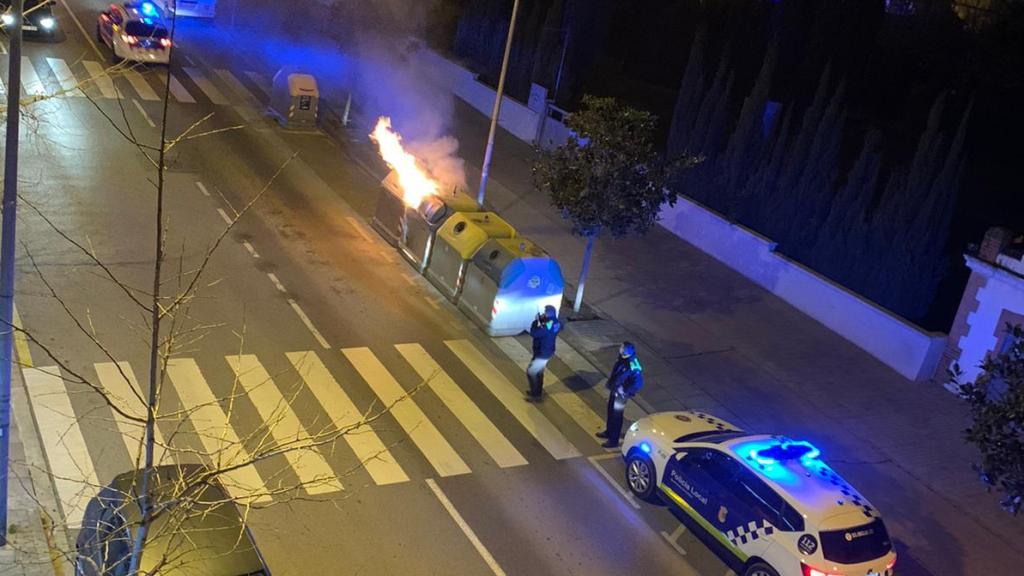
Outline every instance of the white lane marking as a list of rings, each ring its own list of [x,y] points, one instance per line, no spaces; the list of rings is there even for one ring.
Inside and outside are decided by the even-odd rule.
[[[39,368],[23,368],[23,376],[36,418],[39,431],[67,525],[74,528],[80,527],[85,509],[89,502],[99,491],[99,482],[90,456],[58,367],[51,366]]]
[[[684,524],[681,524],[670,534],[664,531],[660,531],[661,536],[667,541],[669,545],[681,555],[686,557],[687,553],[677,542],[679,537],[685,530]]]
[[[66,0],[60,0],[65,10],[71,17],[87,42],[92,48],[99,58],[103,58],[104,56],[100,51],[93,39],[87,32],[77,17],[68,5]]]
[[[309,317],[308,317],[295,300],[289,298],[288,303],[300,318],[307,328],[312,334],[319,344],[325,349],[329,349],[330,346],[326,340],[313,324]]]
[[[599,463],[600,460],[604,460],[616,455],[601,456],[589,457],[587,460],[605,479],[634,509],[638,510],[642,508],[636,501],[632,494],[615,481],[609,473]]]
[[[124,411],[139,418],[146,418],[146,404],[138,399],[142,391],[130,365],[126,362],[105,362],[94,364],[100,384],[106,390],[111,401]],[[144,461],[143,443],[145,431],[144,425],[126,418],[117,412],[112,411],[116,426],[121,433],[126,448],[133,463],[140,463]],[[153,460],[155,464],[164,463],[166,456],[166,444],[158,427],[154,426],[154,456]]]
[[[210,194],[203,183],[199,181],[196,181],[195,184],[196,186],[200,191],[203,195],[208,197],[211,195]]]
[[[593,439],[599,444],[604,443],[603,439],[599,439],[593,434],[606,428],[605,419],[600,417],[580,396],[571,390],[548,368],[545,375],[545,388],[551,398]],[[525,371],[532,357],[531,353],[515,337],[505,337],[492,339],[504,353]]]
[[[254,84],[262,89],[266,89],[270,84],[265,78],[258,73],[253,71],[246,71],[245,73],[250,79]]]
[[[506,576],[503,570],[488,550],[479,539],[471,528],[444,493],[438,485],[433,479],[427,479],[426,482],[439,501],[466,536],[495,576]]]
[[[118,93],[112,80],[103,66],[99,63],[94,61],[84,60],[82,63],[86,70],[89,77],[88,82],[96,86],[99,90],[103,98],[110,99],[118,99]]]
[[[446,340],[445,343],[449,348],[510,412],[545,448],[553,457],[560,460],[577,457],[582,455],[568,439],[532,404],[526,402],[524,396],[525,382],[522,388],[514,386],[469,340]]]
[[[22,62],[21,78],[24,90],[29,95],[36,96],[45,95],[46,91],[45,86],[36,72],[29,57],[23,55]]]
[[[140,113],[144,119],[151,127],[155,128],[156,126],[154,122],[147,113],[139,101],[133,98],[131,100]]]
[[[234,224],[232,220],[225,211],[221,208],[217,208],[217,211],[225,222],[229,225],[230,225]]]
[[[199,88],[210,99],[213,104],[220,105],[226,105],[230,102],[217,87],[213,83],[213,82],[204,75],[202,70],[192,67],[184,67],[183,69],[186,73]]]
[[[529,463],[470,398],[419,344],[399,344],[394,346],[423,380],[427,382],[431,389],[445,404],[490,456],[498,466],[504,468],[523,465]]]
[[[169,89],[173,97],[180,103],[195,103],[196,101],[187,90],[173,74],[169,74],[170,84]],[[155,75],[163,85],[167,82],[167,75],[163,73]]]
[[[356,218],[351,216],[347,216],[346,218],[357,232],[360,235],[368,242],[372,242],[373,240],[369,233],[365,229],[361,222]]]
[[[572,370],[577,373],[584,373],[588,372],[602,374],[598,369],[572,347],[565,345],[557,347],[556,356],[560,359]],[[635,402],[628,402],[626,406],[625,413],[626,418],[630,420],[635,421],[647,415],[647,412]]]
[[[252,257],[256,258],[260,258],[259,254],[258,254],[253,246],[250,242],[243,240],[242,244],[245,247]]]
[[[245,87],[243,83],[228,70],[219,68],[213,70],[229,88],[233,92],[248,106],[257,107],[261,106],[258,99]]]
[[[205,456],[217,469],[226,468],[252,461],[248,452],[231,425],[228,418],[194,360],[185,358],[169,359],[166,368],[169,379],[188,416],[206,452]],[[233,498],[242,502],[266,502],[272,500],[265,492],[264,483],[254,465],[249,464],[220,475],[224,488]],[[261,494],[254,499],[253,494]]]
[[[470,469],[453,448],[402,387],[391,375],[369,348],[342,348],[344,355],[383,403],[391,407],[390,413],[404,430],[441,477],[470,473]]]
[[[284,455],[307,493],[314,494],[330,493],[344,490],[341,482],[317,447],[312,446],[312,438],[270,376],[254,355],[240,355],[225,357],[237,378],[268,428],[278,447],[295,446],[305,446],[306,448],[286,451]]]
[[[286,289],[284,286],[275,274],[271,272],[266,273],[278,290],[284,293],[288,291]]]
[[[138,94],[143,100],[154,101],[159,101],[160,98],[143,76],[135,70],[131,68],[124,69],[124,75]]]
[[[84,97],[84,95],[78,87],[79,82],[63,59],[47,57],[46,60],[48,64],[53,71],[61,87],[65,94],[71,97]]]
[[[358,459],[377,485],[395,484],[408,481],[409,479],[387,448],[370,426],[366,424],[360,424],[365,418],[334,378],[314,351],[285,353],[287,357],[325,412],[332,418],[336,430],[345,431],[343,437]]]

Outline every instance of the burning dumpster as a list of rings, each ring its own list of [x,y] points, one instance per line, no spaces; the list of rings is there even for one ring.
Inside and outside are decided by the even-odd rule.
[[[515,230],[495,213],[489,212],[459,212],[448,218],[438,230],[432,252],[430,266],[426,271],[425,275],[445,296],[454,302],[458,300],[463,284],[464,277],[470,261],[478,251],[490,238],[515,238]]]
[[[559,308],[562,300],[564,281],[558,264],[531,241],[521,238],[489,239],[474,255],[466,270],[458,306],[492,336],[516,335],[528,329],[536,314],[549,305]]]
[[[398,248],[405,258],[422,273],[430,265],[431,253],[437,229],[455,212],[477,211],[475,200],[453,186],[449,191],[423,196],[417,207],[410,206],[400,185],[398,173],[392,170],[381,184],[381,190],[372,225],[389,243]]]

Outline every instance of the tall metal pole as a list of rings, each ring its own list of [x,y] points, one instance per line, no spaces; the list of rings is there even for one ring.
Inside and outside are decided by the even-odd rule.
[[[6,128],[5,167],[2,198],[2,227],[0,239],[0,546],[7,545],[9,468],[9,449],[11,384],[13,364],[13,341],[14,267],[18,156],[20,108],[20,82],[23,0],[12,0],[11,13],[16,20],[8,27],[10,41],[9,50],[9,68]]]
[[[513,38],[519,4],[519,0],[514,0],[511,18],[495,100],[491,118],[490,129],[483,162],[481,178],[477,199],[478,207],[483,207],[490,165],[493,153],[493,149],[498,120],[503,94],[504,86]]]

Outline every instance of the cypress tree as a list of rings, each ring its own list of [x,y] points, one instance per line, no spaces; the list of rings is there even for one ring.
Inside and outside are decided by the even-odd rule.
[[[698,30],[692,44],[687,63],[680,86],[670,128],[668,147],[669,154],[674,156],[687,151],[690,136],[693,131],[703,98],[705,89],[704,70],[704,54],[707,37],[707,31],[706,26],[702,24]]]

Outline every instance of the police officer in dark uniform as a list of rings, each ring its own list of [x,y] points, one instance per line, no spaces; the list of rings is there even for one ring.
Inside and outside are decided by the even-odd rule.
[[[596,433],[596,436],[607,440],[602,446],[606,448],[613,448],[618,447],[623,425],[623,415],[627,401],[638,393],[643,386],[643,380],[642,367],[636,355],[635,345],[628,341],[624,341],[620,347],[619,356],[605,385],[610,392],[607,408],[606,430]]]
[[[531,325],[530,334],[533,340],[532,345],[533,355],[526,371],[529,387],[527,391],[527,400],[535,402],[542,398],[544,371],[548,362],[555,352],[556,340],[562,326],[557,317],[557,309],[551,305],[547,305],[543,313],[539,313]]]

